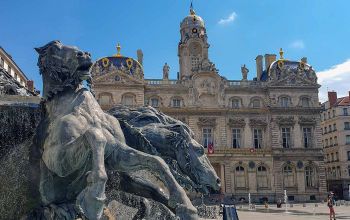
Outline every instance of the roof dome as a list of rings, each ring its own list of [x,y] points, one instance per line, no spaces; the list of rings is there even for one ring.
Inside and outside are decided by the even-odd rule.
[[[93,78],[96,77],[110,73],[110,72],[119,71],[132,76],[139,79],[143,79],[143,68],[141,64],[136,60],[130,57],[122,56],[120,53],[120,46],[119,43],[117,47],[118,53],[113,56],[104,57],[99,59],[95,62],[91,68],[92,76]]]
[[[190,15],[186,16],[182,21],[180,24],[181,30],[182,28],[191,27],[189,28],[196,27],[205,27],[204,21],[200,16],[196,15],[194,10],[193,9],[191,5],[190,11]]]

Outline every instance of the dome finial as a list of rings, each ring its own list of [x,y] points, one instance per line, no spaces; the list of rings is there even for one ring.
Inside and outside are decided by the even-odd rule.
[[[280,56],[280,60],[281,60],[285,59],[283,57],[284,52],[282,48],[281,47],[279,52]]]
[[[190,8],[190,15],[195,15],[195,12],[193,8],[193,1],[191,1]]]
[[[114,55],[117,57],[121,57],[121,52],[120,54],[121,47],[119,43],[118,43],[116,47],[117,51],[117,54]]]

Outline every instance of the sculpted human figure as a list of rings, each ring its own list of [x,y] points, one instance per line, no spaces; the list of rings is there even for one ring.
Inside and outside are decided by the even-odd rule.
[[[169,80],[169,72],[170,68],[168,64],[166,62],[163,67],[163,79],[167,80],[168,78]]]
[[[242,78],[243,80],[247,80],[247,76],[249,71],[245,64],[241,67]]]
[[[82,86],[83,81],[90,79],[89,69],[92,64],[89,53],[80,51],[75,47],[64,46],[58,41],[53,41],[42,47],[36,49],[39,54],[38,64],[43,80],[43,100],[44,113],[38,126],[34,142],[40,153],[39,161],[40,165],[40,180],[39,189],[43,207],[50,207],[51,216],[61,216],[56,219],[76,219],[70,215],[69,209],[55,208],[64,204],[73,204],[77,213],[83,215],[88,219],[100,219],[103,212],[105,197],[105,186],[107,179],[106,170],[113,170],[127,173],[141,169],[148,169],[156,172],[169,191],[169,199],[165,205],[175,212],[182,219],[197,219],[196,210],[193,206],[183,190],[172,175],[168,166],[160,157],[144,153],[129,147],[125,142],[125,137],[122,131],[118,120],[102,110],[90,91]],[[50,219],[45,217],[39,219]]]

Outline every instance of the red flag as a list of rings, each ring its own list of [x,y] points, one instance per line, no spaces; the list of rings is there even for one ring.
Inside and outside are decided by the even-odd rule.
[[[213,154],[214,152],[214,147],[213,142],[210,142],[208,145],[208,154]]]

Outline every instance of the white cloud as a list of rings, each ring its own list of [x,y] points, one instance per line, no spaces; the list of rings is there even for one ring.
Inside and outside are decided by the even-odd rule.
[[[323,86],[321,86],[319,93],[319,97],[321,102],[324,102],[328,100],[328,97],[327,92],[333,90],[337,92],[338,96],[339,97],[343,97],[348,95],[348,91],[350,90],[350,59],[349,59],[344,62],[340,64],[335,65],[328,69],[318,72],[317,73],[318,79],[318,83]]]
[[[227,18],[223,18],[218,21],[218,24],[223,25],[225,25],[231,23],[236,19],[237,15],[235,12],[232,12]]]
[[[305,48],[305,44],[304,44],[303,40],[297,40],[293,41],[289,46],[292,48],[297,49],[303,49]]]

